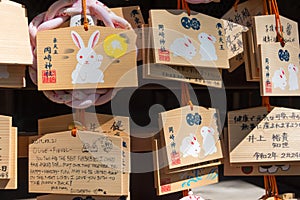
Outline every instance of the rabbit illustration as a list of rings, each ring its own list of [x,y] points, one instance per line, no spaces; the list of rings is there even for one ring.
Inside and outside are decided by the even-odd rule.
[[[197,140],[196,136],[193,134],[188,135],[190,136],[185,137],[182,141],[180,148],[180,152],[182,153],[184,158],[188,156],[197,157],[198,157],[199,154],[201,149],[200,150],[200,145],[198,141]]]
[[[204,156],[210,155],[217,152],[216,144],[214,136],[214,132],[215,132],[213,128],[205,126],[203,126],[200,131],[203,138],[203,143],[202,145],[205,152]]]
[[[262,173],[266,173],[273,174],[277,172],[278,168],[278,166],[274,165],[269,165],[271,166],[267,165],[269,166],[259,166],[259,172]]]
[[[103,80],[104,76],[103,73],[99,68],[101,65],[103,59],[103,55],[97,55],[93,48],[94,48],[98,41],[100,36],[100,32],[96,31],[90,36],[87,47],[86,48],[82,39],[78,33],[74,31],[71,31],[71,35],[74,43],[79,49],[76,56],[78,63],[72,73],[72,82],[73,84],[84,83],[102,83],[105,81]]]
[[[201,60],[206,61],[213,61],[218,59],[216,52],[215,46],[216,38],[213,36],[203,32],[198,35],[198,38],[200,42],[200,50],[199,52],[201,56]]]
[[[285,88],[287,84],[287,79],[285,73],[285,71],[281,68],[279,69],[274,72],[274,76],[272,77],[272,81],[274,85],[274,88],[280,88],[281,90],[285,90]]]
[[[196,49],[192,42],[190,38],[186,36],[183,36],[185,37],[175,39],[171,45],[170,44],[170,49],[174,56],[180,56],[185,58],[186,59],[191,60],[196,54]]]
[[[290,63],[288,66],[289,78],[289,90],[297,90],[299,89],[298,80],[298,67],[293,64]]]

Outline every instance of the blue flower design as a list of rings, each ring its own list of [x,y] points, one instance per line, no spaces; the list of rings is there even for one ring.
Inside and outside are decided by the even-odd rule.
[[[194,116],[195,123],[196,125],[200,125],[202,123],[202,119],[201,115],[198,114],[200,113],[196,113]]]
[[[195,18],[192,18],[190,21],[190,26],[191,26],[193,30],[199,30],[200,28],[200,21]]]
[[[290,54],[289,54],[288,50],[283,51],[281,48],[278,53],[279,58],[281,61],[285,61],[288,62],[290,58]]]
[[[186,120],[188,124],[188,125],[193,126],[195,123],[195,119],[194,115],[190,113],[190,115],[189,113],[186,117]]]
[[[282,61],[284,60],[284,52],[281,48],[278,52],[279,59]]]
[[[191,25],[190,20],[188,17],[184,17],[181,19],[181,23],[184,28],[189,29],[190,29]]]

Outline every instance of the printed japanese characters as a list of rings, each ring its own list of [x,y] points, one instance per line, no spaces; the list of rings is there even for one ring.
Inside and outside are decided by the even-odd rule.
[[[211,108],[207,109],[199,106],[194,106],[192,111],[189,105],[185,107],[161,113],[162,126],[163,126],[164,143],[166,150],[169,168],[171,169],[212,160],[216,160],[222,157],[222,153],[220,145],[218,125],[218,118],[217,111]]]

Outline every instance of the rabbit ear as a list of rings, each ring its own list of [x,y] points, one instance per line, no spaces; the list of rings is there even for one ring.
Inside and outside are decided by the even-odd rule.
[[[96,31],[91,35],[88,43],[88,47],[93,48],[94,48],[98,41],[100,37],[100,33],[98,30]]]
[[[71,35],[74,42],[77,47],[81,49],[82,48],[84,47],[84,44],[82,39],[78,33],[74,31],[71,31]]]

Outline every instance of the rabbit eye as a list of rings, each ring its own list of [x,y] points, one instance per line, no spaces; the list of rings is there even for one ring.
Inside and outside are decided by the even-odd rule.
[[[89,57],[94,58],[94,56],[92,55]]]
[[[80,59],[84,58],[82,57],[84,56],[79,56]]]
[[[192,145],[194,145],[194,142],[191,142]]]

